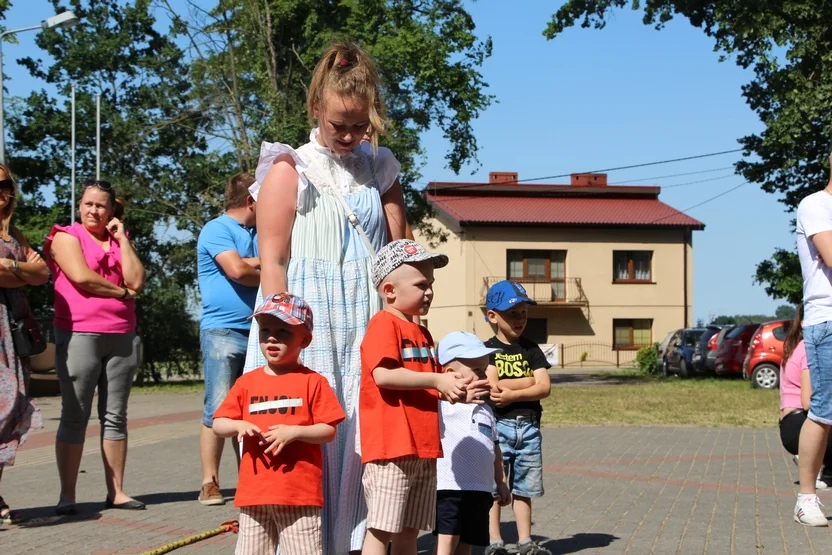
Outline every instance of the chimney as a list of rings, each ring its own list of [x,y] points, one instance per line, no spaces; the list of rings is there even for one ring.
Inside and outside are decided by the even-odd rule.
[[[498,184],[503,183],[516,184],[518,179],[518,172],[489,172],[489,184]]]
[[[607,187],[607,174],[599,173],[598,174],[592,173],[586,173],[580,174],[576,173],[570,175],[570,185],[574,187]]]

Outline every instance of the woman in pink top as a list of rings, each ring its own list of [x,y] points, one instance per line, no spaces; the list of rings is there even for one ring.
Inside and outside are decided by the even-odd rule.
[[[46,241],[47,263],[54,279],[55,304],[56,371],[61,384],[62,408],[56,443],[56,455],[62,491],[55,511],[59,514],[76,514],[76,485],[95,389],[98,388],[98,408],[101,427],[101,447],[108,493],[104,508],[145,509],[144,504],[127,496],[122,489],[127,449],[127,402],[140,355],[140,339],[136,336],[135,296],[145,283],[145,271],[120,221],[123,209],[112,186],[107,181],[86,181],[80,203],[80,222],[67,226],[54,226]]]
[[[797,455],[801,428],[806,420],[812,391],[806,353],[802,335],[803,306],[801,303],[797,309],[794,320],[784,341],[780,386],[780,435],[783,446],[790,454]],[[816,482],[816,488],[824,489],[832,484],[832,452],[832,442],[828,442],[824,460],[824,466]]]

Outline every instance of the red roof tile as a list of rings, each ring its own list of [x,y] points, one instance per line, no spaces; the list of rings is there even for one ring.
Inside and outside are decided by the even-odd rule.
[[[428,192],[428,199],[434,207],[446,213],[456,221],[465,224],[491,224],[600,225],[690,227],[696,229],[703,229],[705,224],[654,198],[586,198],[513,196],[509,195],[491,196],[455,195],[447,193],[438,195]]]

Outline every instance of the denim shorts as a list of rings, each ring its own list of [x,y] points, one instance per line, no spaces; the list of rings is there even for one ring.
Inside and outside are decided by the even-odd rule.
[[[821,424],[832,425],[832,320],[817,325],[805,326],[803,332],[812,389],[808,418]]]
[[[544,496],[542,477],[542,442],[539,418],[531,416],[518,416],[510,418],[497,418],[497,427],[505,471],[509,487],[513,495],[530,498]]]
[[[202,364],[205,388],[203,423],[206,427],[211,427],[213,423],[213,415],[225,398],[236,379],[242,375],[245,362],[249,331],[224,328],[212,328],[200,330],[200,343],[202,354]]]

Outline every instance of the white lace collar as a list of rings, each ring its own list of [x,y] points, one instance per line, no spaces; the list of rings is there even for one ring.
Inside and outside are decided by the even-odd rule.
[[[309,138],[310,139],[310,143],[315,151],[337,160],[344,160],[356,157],[355,150],[361,148],[361,144],[352,151],[345,155],[338,155],[328,147],[321,145],[318,139],[320,132],[318,127],[311,130]]]

